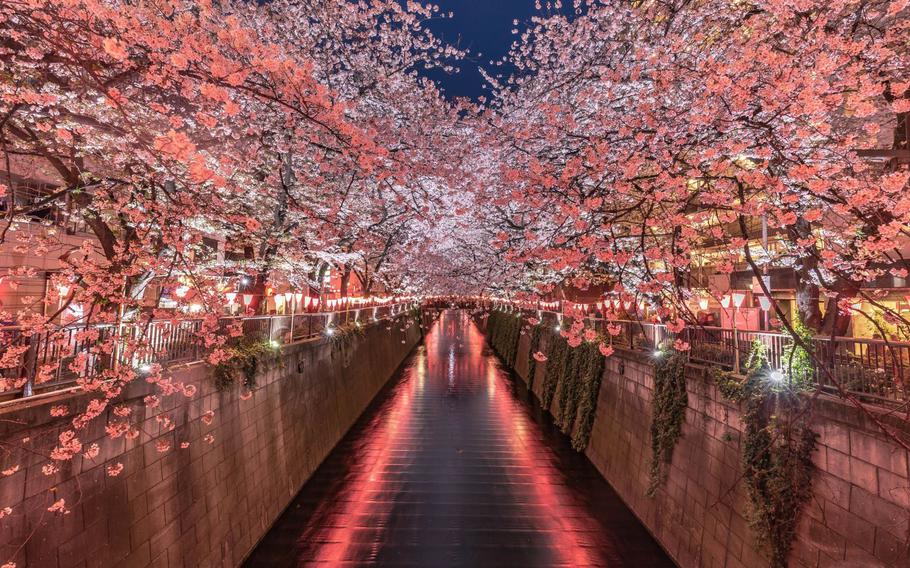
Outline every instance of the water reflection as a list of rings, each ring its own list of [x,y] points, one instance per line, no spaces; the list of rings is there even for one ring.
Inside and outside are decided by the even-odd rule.
[[[666,557],[584,458],[572,452],[567,443],[525,402],[526,396],[485,347],[484,338],[464,311],[446,312],[426,336],[424,345],[410,358],[401,373],[327,459],[251,557],[248,566],[335,565],[456,566],[671,566]]]

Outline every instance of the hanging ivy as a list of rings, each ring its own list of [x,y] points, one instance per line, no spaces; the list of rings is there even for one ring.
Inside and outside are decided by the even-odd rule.
[[[668,467],[672,460],[673,451],[681,436],[688,400],[685,375],[686,365],[686,355],[675,351],[669,352],[662,352],[654,370],[654,390],[652,394],[651,448],[650,483],[646,494],[651,497],[665,480]]]
[[[528,359],[528,375],[527,379],[528,389],[532,392],[536,373],[537,360],[534,358],[534,354],[539,350],[543,326],[542,324],[536,324],[531,327],[531,334],[529,342]]]
[[[738,402],[743,404],[743,423],[745,428],[741,460],[744,480],[751,505],[750,523],[757,534],[760,543],[769,547],[771,568],[785,568],[802,509],[811,496],[813,468],[811,457],[816,445],[817,434],[810,429],[810,408],[811,400],[801,395],[801,389],[773,380],[764,345],[754,341],[746,369],[747,373]]]
[[[545,370],[544,381],[542,385],[541,398],[542,405],[545,409],[549,409],[554,396],[560,375],[563,371],[566,362],[567,352],[569,348],[566,339],[562,337],[559,332],[554,332],[551,337],[549,344],[549,352],[547,355],[548,359]]]
[[[718,367],[712,367],[709,372],[710,377],[716,385],[721,396],[727,400],[736,403],[740,403],[744,398],[745,394],[742,380],[737,377],[733,372],[724,370]]]
[[[338,351],[343,351],[353,345],[355,339],[364,335],[364,331],[363,326],[355,322],[332,328],[332,333],[330,337],[331,341],[333,355]]]
[[[213,371],[216,387],[220,390],[226,390],[234,384],[238,374],[242,380],[242,385],[249,390],[257,386],[257,374],[262,366],[277,361],[280,356],[280,349],[275,347],[268,341],[254,341],[244,340],[228,348],[229,359],[216,364]]]
[[[584,343],[576,348],[571,348],[559,332],[553,332],[548,343],[548,352],[541,392],[541,405],[549,410],[558,389],[560,394],[558,416],[554,415],[555,420],[565,434],[571,434],[574,428],[572,444],[579,451],[583,451],[587,446],[594,420],[605,359],[598,349],[599,340]],[[487,324],[487,334],[494,349],[513,369],[521,328],[520,320],[512,314],[494,311],[490,313]],[[532,388],[538,362],[532,357],[539,349],[544,326],[538,323],[531,328],[528,357],[528,386]]]
[[[490,312],[487,324],[487,332],[491,347],[507,365],[514,368],[521,329],[521,319],[519,314],[504,312],[496,310]]]
[[[577,425],[572,440],[573,449],[580,452],[584,451],[588,445],[595,417],[598,398],[605,364],[605,360],[596,343],[589,343],[584,346],[585,351],[581,373],[582,379],[582,384],[579,394]]]
[[[562,386],[559,389],[559,415],[557,419],[561,429],[564,433],[568,433],[574,420],[574,415],[577,408],[577,399],[579,376],[579,370],[582,357],[582,348],[580,346],[575,348],[570,347],[567,357],[567,361],[563,368],[563,372],[559,375],[559,384]]]
[[[796,341],[800,340],[804,345],[812,345],[813,332],[797,316],[793,322],[793,332],[788,332],[790,340],[783,350],[781,361],[782,365],[782,373],[787,377],[791,387],[797,390],[803,390],[807,388],[813,383],[814,373],[813,359],[811,354]]]

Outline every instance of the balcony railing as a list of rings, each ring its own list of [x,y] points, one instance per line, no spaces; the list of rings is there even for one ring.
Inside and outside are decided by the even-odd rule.
[[[168,365],[200,361],[207,351],[202,337],[203,319],[153,321],[141,324],[72,325],[25,337],[19,327],[0,327],[0,355],[7,349],[26,348],[14,367],[0,368],[0,378],[13,380],[22,386],[0,391],[0,400],[31,396],[35,394],[71,388],[81,379],[92,376],[111,366],[129,366],[135,368],[154,363]],[[331,312],[243,317],[223,317],[219,319],[220,332],[227,335],[229,326],[240,325],[243,337],[256,340],[278,340],[283,343],[304,340],[324,334],[328,328],[361,322],[365,324],[398,316],[414,306],[414,302],[403,302]],[[116,346],[141,345],[141,349],[122,349],[121,353],[101,354],[94,347],[111,339],[113,334],[117,336]],[[53,369],[51,376],[41,375],[41,369],[50,365]]]
[[[842,389],[866,402],[891,407],[910,404],[910,343],[846,337],[815,337],[808,342],[816,364],[810,376],[802,379],[813,381],[822,389],[832,393]],[[672,344],[678,338],[689,344],[688,357],[693,361],[733,370],[738,360],[744,364],[748,357],[754,340],[765,345],[769,363],[774,370],[784,369],[787,365],[786,357],[792,341],[788,335],[774,332],[695,326],[686,328],[678,335],[671,332],[662,324],[622,320],[608,320],[597,317],[585,317],[586,327],[595,329],[609,339],[615,347],[637,350],[652,351]],[[572,315],[549,311],[523,310],[528,317],[538,317],[550,325],[562,320],[571,321]],[[614,332],[618,331],[618,335],[609,335],[610,324]]]

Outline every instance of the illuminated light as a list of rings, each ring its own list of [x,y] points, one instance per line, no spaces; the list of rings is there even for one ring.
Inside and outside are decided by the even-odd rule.
[[[235,302],[237,295],[237,293],[231,292],[225,294],[226,299],[229,305],[231,305]]]
[[[278,349],[280,347],[280,343],[277,340],[273,339],[269,341],[270,346],[274,349]]]
[[[730,307],[731,297],[730,295],[725,295],[721,298],[720,302],[722,307],[726,309]]]
[[[273,287],[269,286],[268,286],[265,291],[265,295],[270,297],[274,295],[274,291]]]
[[[759,300],[760,306],[763,311],[767,311],[770,309],[771,305],[771,299],[764,295],[759,297]]]
[[[330,327],[328,329],[327,327],[325,333],[330,336],[334,334],[334,329]]]
[[[251,282],[250,278],[249,278],[245,276],[241,278],[241,284],[244,285],[249,285]]]
[[[201,311],[202,309],[202,305],[197,303],[195,303],[190,305],[189,309],[190,313],[197,313]]]
[[[663,354],[664,353],[660,350],[658,349],[653,352],[653,356],[656,358],[660,358]]]
[[[244,305],[248,307],[252,302],[253,300],[253,295],[251,294],[244,294],[243,297],[243,301]]]
[[[140,365],[139,370],[142,373],[148,373],[150,372],[152,368],[150,364],[144,364]]]
[[[555,327],[554,325],[554,330],[558,332],[561,331],[561,326],[557,325]]]
[[[740,308],[742,305],[745,298],[745,294],[741,292],[735,292],[732,296],[733,303],[735,308]]]
[[[769,374],[770,381],[771,380],[774,382],[779,382],[783,381],[784,377],[784,375],[781,371],[777,370],[773,371]]]
[[[304,297],[303,293],[294,293],[293,295],[297,306],[299,306]]]
[[[709,300],[706,298],[699,298],[698,303],[700,310],[704,311],[708,309],[709,304]]]
[[[184,285],[181,285],[176,288],[174,292],[177,297],[182,298],[186,296],[189,291],[189,287]]]
[[[289,303],[291,302],[294,295],[292,292],[284,292],[283,296],[285,303]]]

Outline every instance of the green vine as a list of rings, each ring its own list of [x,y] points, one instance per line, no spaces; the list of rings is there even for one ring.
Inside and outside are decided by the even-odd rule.
[[[594,342],[583,345],[584,353],[580,372],[582,383],[579,395],[577,425],[572,440],[573,449],[580,452],[584,451],[588,445],[596,413],[597,404],[605,363],[605,359],[599,350],[598,344]]]
[[[534,358],[534,354],[539,350],[542,333],[543,325],[539,323],[536,325],[531,326],[531,334],[529,342],[528,357],[528,375],[527,379],[528,389],[532,391],[536,373],[537,360]]]
[[[280,357],[280,348],[275,346],[269,341],[260,340],[256,341],[244,340],[228,348],[229,358],[215,365],[213,372],[216,387],[220,390],[226,390],[234,384],[238,374],[242,380],[242,385],[248,389],[254,389],[257,384],[257,374],[263,365],[277,361]]]
[[[811,456],[815,448],[817,435],[810,428],[810,401],[801,395],[801,390],[781,383],[771,371],[765,348],[760,342],[754,342],[746,367],[747,375],[737,401],[743,404],[743,422],[745,429],[741,455],[744,480],[752,507],[750,522],[759,537],[759,542],[770,547],[771,568],[785,568],[802,509],[811,496],[813,467]]]
[[[686,358],[684,354],[672,350],[672,352],[662,352],[659,360],[655,366],[654,377],[654,391],[652,395],[651,448],[650,483],[647,492],[647,496],[653,496],[659,486],[665,481],[667,474],[667,466],[671,463],[673,451],[681,436],[688,400],[685,375],[686,365]]]
[[[813,332],[797,316],[792,323],[795,334],[787,332],[791,339],[783,351],[781,362],[782,366],[781,370],[790,382],[790,386],[797,390],[803,390],[813,383],[814,367],[811,354],[805,348],[798,344],[797,339],[805,345],[812,345]]]
[[[559,376],[559,382],[561,386],[559,390],[559,416],[555,417],[560,425],[561,430],[565,433],[569,432],[574,421],[574,415],[577,408],[577,403],[579,376],[578,378],[582,355],[581,346],[569,349],[568,358],[567,362]]]
[[[548,344],[548,351],[541,391],[541,403],[544,408],[549,409],[559,388],[559,415],[554,414],[554,419],[565,434],[572,434],[572,447],[581,452],[587,447],[593,425],[604,366],[604,358],[598,349],[599,339],[584,343],[576,348],[571,348],[559,332],[552,332]],[[487,334],[494,349],[513,369],[521,327],[520,320],[512,314],[494,311],[490,313],[487,322]],[[542,323],[531,326],[528,357],[528,378],[529,388],[533,387],[537,363],[533,356],[539,349],[544,327]]]
[[[565,365],[567,353],[569,348],[567,342],[559,332],[554,332],[551,336],[549,343],[549,353],[547,354],[548,360],[545,369],[545,374],[541,392],[541,404],[545,409],[549,409],[557,387],[559,379]]]
[[[487,324],[487,330],[490,343],[494,350],[507,365],[514,368],[521,329],[521,319],[519,314],[502,312],[495,310],[490,312]]]
[[[333,354],[337,351],[342,351],[352,346],[356,338],[364,336],[364,327],[358,322],[354,322],[331,328],[331,332],[330,338]]]
[[[719,367],[712,367],[709,371],[710,377],[716,385],[722,397],[732,402],[737,403],[741,402],[744,398],[745,394],[742,380],[737,377],[733,372],[724,370]]]

